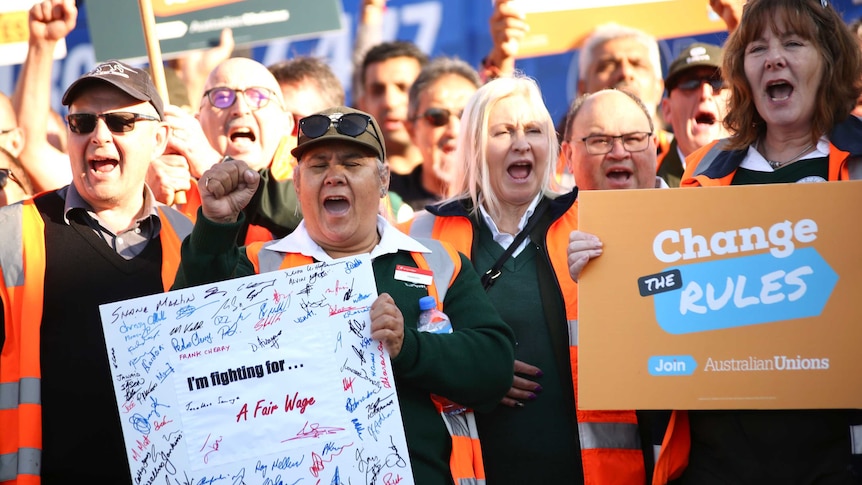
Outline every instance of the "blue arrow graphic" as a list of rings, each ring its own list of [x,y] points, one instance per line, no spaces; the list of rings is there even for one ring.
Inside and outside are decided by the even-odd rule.
[[[768,253],[723,260],[697,263],[669,268],[664,271],[678,269],[682,276],[682,289],[654,295],[656,319],[662,329],[671,334],[682,334],[737,327],[816,316],[821,313],[838,280],[837,274],[812,246],[794,251],[789,257],[777,258]]]

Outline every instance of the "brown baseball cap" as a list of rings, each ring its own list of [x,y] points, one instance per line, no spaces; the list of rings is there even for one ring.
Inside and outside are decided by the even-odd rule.
[[[150,102],[156,110],[160,118],[164,120],[164,112],[163,101],[158,93],[148,72],[143,69],[136,68],[117,60],[110,60],[98,65],[92,70],[80,77],[69,86],[62,98],[62,105],[70,106],[83,89],[95,83],[105,83],[118,88],[137,100]]]
[[[339,141],[350,142],[368,148],[377,154],[381,160],[385,160],[385,150],[382,132],[377,122],[372,115],[356,109],[344,106],[337,106],[303,118],[299,121],[298,140],[297,146],[290,151],[298,161],[304,152],[310,148],[326,142]]]
[[[665,79],[665,84],[667,91],[672,90],[682,74],[690,69],[701,67],[710,67],[719,70],[721,69],[723,51],[721,47],[716,45],[698,42],[690,45],[681,51],[679,55],[674,59],[670,65],[668,73]]]

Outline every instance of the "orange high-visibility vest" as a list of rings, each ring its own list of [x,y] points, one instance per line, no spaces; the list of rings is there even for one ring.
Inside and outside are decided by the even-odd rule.
[[[40,481],[42,435],[41,402],[40,332],[43,306],[43,289],[46,251],[44,234],[45,224],[33,198],[20,204],[9,207],[0,215],[0,225],[4,228],[0,236],[0,297],[3,303],[5,327],[5,340],[0,359],[0,455],[0,485],[38,485]],[[179,212],[160,205],[157,209],[162,225],[159,237],[162,248],[162,278],[164,290],[168,291],[173,283],[179,263],[182,239],[191,231],[192,223]]]
[[[455,485],[480,485],[485,483],[485,476],[479,439],[473,411],[469,410],[455,414],[442,413],[442,406],[435,400],[435,405],[440,413],[452,440],[452,451],[450,457],[450,467]],[[430,269],[433,273],[433,281],[428,287],[428,293],[436,299],[438,308],[442,310],[446,292],[461,270],[461,258],[452,246],[433,240],[420,241],[433,252],[427,254],[410,252],[415,262],[420,269]],[[257,274],[315,263],[312,258],[298,253],[281,253],[273,251],[261,251],[267,246],[277,241],[271,241],[266,243],[256,242],[246,247],[246,253]]]
[[[612,484],[643,484],[645,480],[645,469],[635,410],[607,411],[591,411],[576,409],[585,484],[605,485]],[[576,397],[578,392],[577,363],[577,285],[569,275],[566,249],[570,231],[577,229],[577,202],[552,224],[545,237],[550,261],[561,289],[565,304],[567,321],[569,328],[571,375]],[[400,229],[414,237],[432,238],[449,242],[461,253],[472,256],[473,228],[470,220],[463,216],[436,216],[426,211],[418,213],[411,221],[401,225]]]

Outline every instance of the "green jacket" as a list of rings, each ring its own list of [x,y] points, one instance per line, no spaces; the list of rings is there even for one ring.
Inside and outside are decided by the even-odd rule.
[[[378,292],[390,294],[402,312],[405,324],[404,339],[400,353],[392,362],[414,477],[417,484],[452,484],[450,468],[451,440],[447,430],[430,397],[431,393],[441,395],[473,409],[486,411],[494,408],[512,385],[514,358],[514,336],[488,299],[469,260],[461,254],[461,269],[450,286],[443,301],[443,308],[452,322],[454,333],[446,335],[419,333],[415,327],[419,312],[418,299],[428,294],[424,287],[394,280],[395,265],[417,266],[409,252],[401,251],[375,258],[372,263]],[[201,213],[190,236],[183,242],[182,257],[174,289],[255,274],[255,270],[244,249],[235,245],[236,232],[243,220],[230,224],[221,224],[209,221]]]

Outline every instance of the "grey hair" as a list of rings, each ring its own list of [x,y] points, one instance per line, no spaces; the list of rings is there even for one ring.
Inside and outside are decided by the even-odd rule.
[[[594,61],[594,50],[608,41],[625,38],[632,38],[640,42],[647,48],[649,59],[653,66],[656,79],[663,79],[658,40],[653,36],[641,30],[631,27],[621,25],[613,22],[609,22],[595,27],[586,39],[580,51],[579,68],[580,77],[585,77]]]

